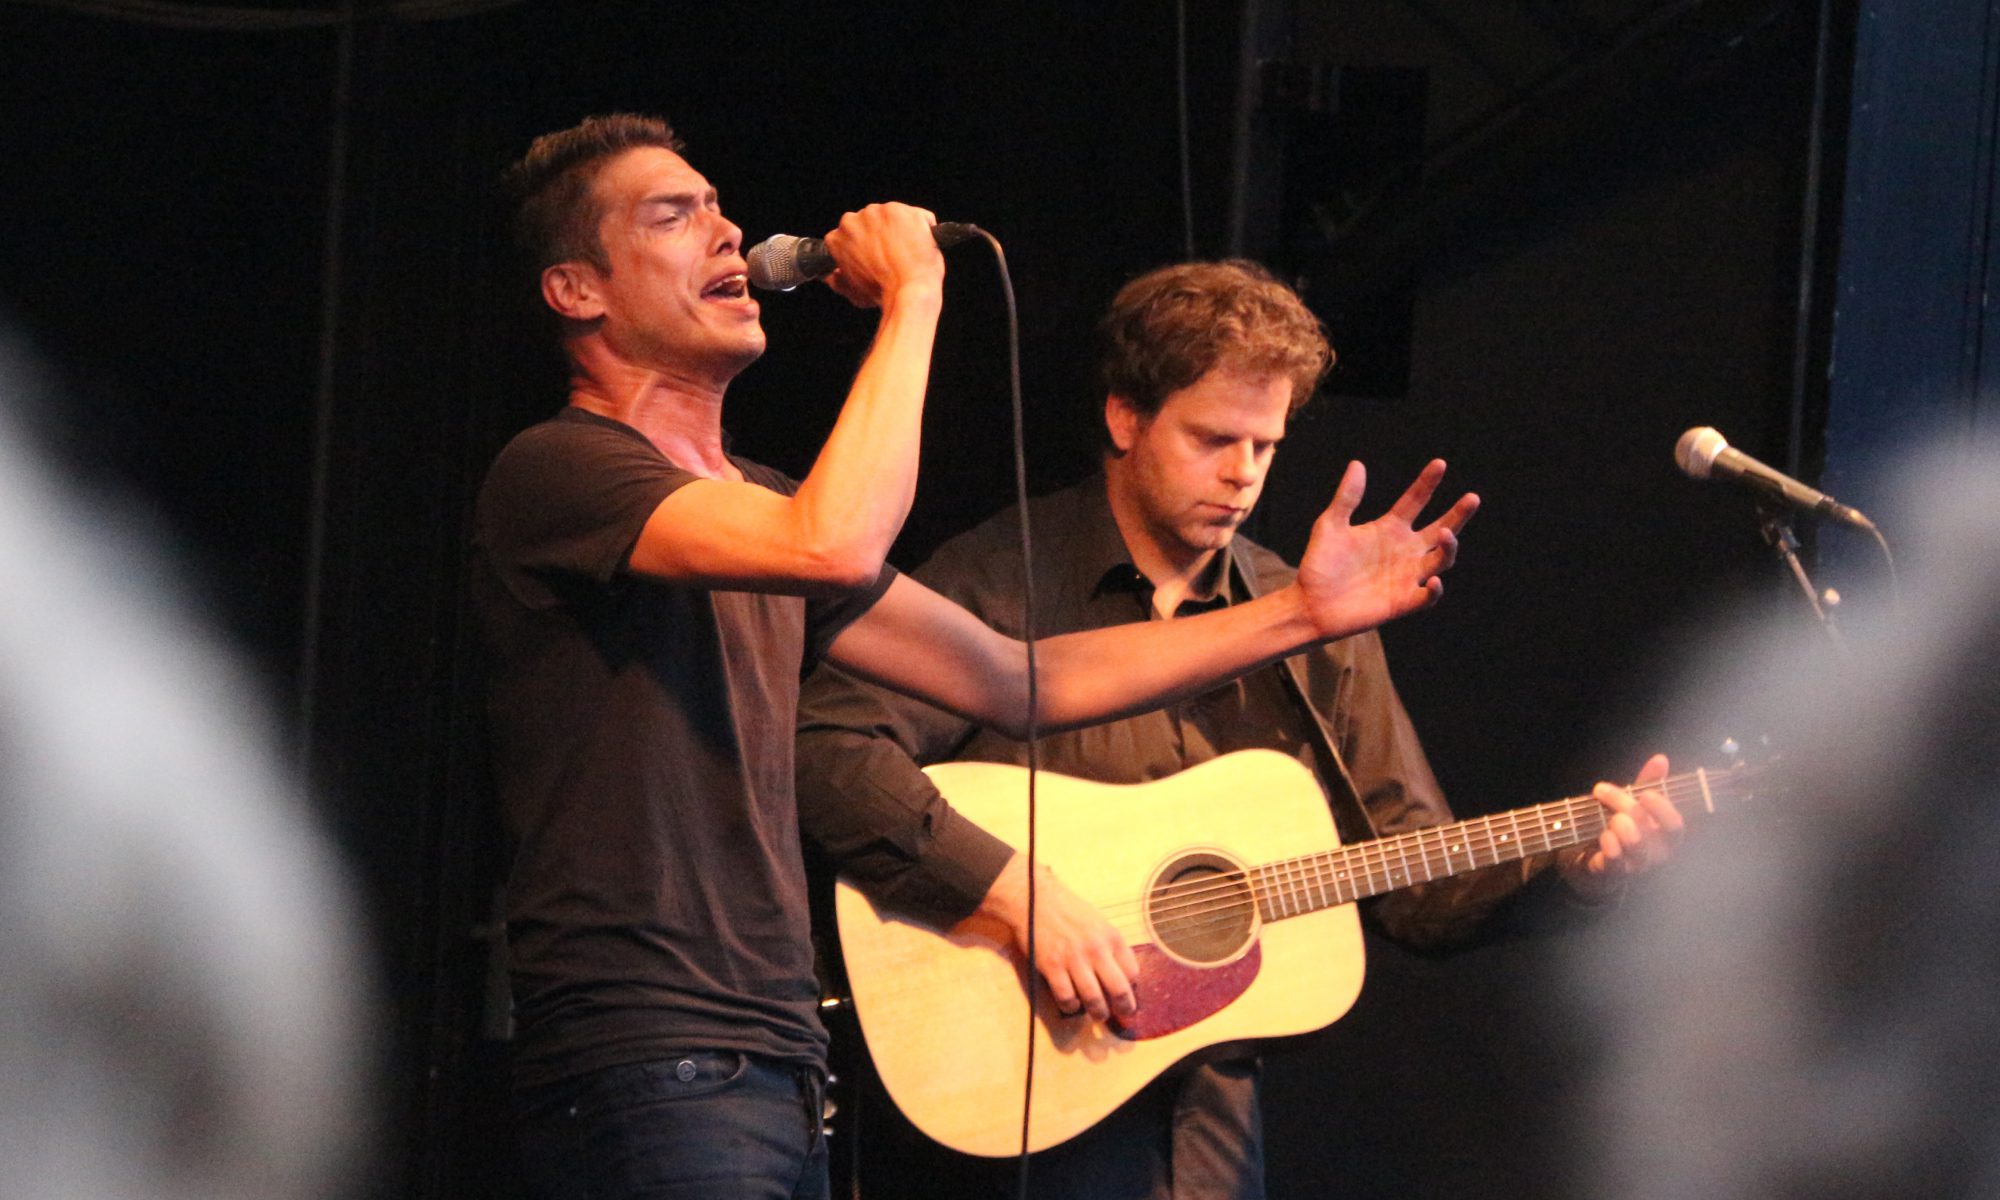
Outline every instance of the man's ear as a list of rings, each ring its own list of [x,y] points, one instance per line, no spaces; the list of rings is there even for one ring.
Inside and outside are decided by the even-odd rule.
[[[1136,445],[1147,418],[1126,397],[1113,393],[1106,396],[1104,415],[1105,423],[1112,445],[1119,454],[1127,453]]]
[[[602,316],[605,310],[599,293],[597,272],[587,264],[568,260],[545,268],[541,276],[542,294],[549,307],[563,317],[577,321],[590,321]]]

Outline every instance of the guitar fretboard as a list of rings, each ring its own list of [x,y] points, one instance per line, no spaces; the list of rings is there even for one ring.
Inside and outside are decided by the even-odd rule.
[[[1596,840],[1605,828],[1606,810],[1594,796],[1585,795],[1359,843],[1352,846],[1261,864],[1247,872],[1262,918],[1268,922]],[[1698,771],[1661,780],[1656,785],[1682,812],[1713,811],[1719,798],[1740,796],[1757,769],[1741,764],[1725,773]]]

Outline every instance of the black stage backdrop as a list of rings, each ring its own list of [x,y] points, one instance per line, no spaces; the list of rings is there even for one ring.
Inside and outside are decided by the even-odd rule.
[[[468,504],[486,462],[506,437],[559,404],[561,375],[509,256],[494,179],[534,134],[613,108],[668,114],[748,236],[825,230],[845,207],[895,197],[989,227],[1006,243],[1020,299],[1032,486],[1046,490],[1089,469],[1098,408],[1088,380],[1091,322],[1122,279],[1184,255],[1173,5],[1128,2],[1085,5],[527,3],[424,16],[423,5],[363,5],[355,23],[268,30],[166,28],[30,5],[0,10],[8,78],[0,296],[69,399],[39,425],[92,488],[139,497],[217,619],[259,663],[369,901],[386,1010],[375,1195],[507,1197],[484,936],[498,856],[479,740],[476,659],[459,594]],[[1271,483],[1259,534],[1290,553],[1350,456],[1371,466],[1373,512],[1432,454],[1487,500],[1439,609],[1388,631],[1399,683],[1455,804],[1467,815],[1547,799],[1632,770],[1653,746],[1698,759],[1722,728],[1664,726],[1653,709],[1722,601],[1792,604],[1736,498],[1680,479],[1669,454],[1682,428],[1710,423],[1769,460],[1816,455],[1824,397],[1798,381],[1800,339],[1814,364],[1826,322],[1800,285],[1825,271],[1802,217],[1819,211],[1809,166],[1817,3],[1507,5],[1457,26],[1423,5],[1242,4],[1188,3],[1192,230],[1203,256],[1243,246],[1312,282],[1354,364],[1297,423]],[[1423,958],[1377,943],[1360,1006],[1331,1030],[1273,1051],[1268,1114],[1275,1195],[1577,1195],[1575,1127],[1593,1039],[1570,1024],[1556,962],[1564,934],[1524,923],[1459,954]],[[995,270],[971,245],[954,251],[920,490],[895,561],[906,566],[1010,497],[1004,326]],[[872,322],[820,290],[765,301],[772,351],[733,390],[731,427],[740,449],[797,474],[808,468]],[[866,1195],[923,1195],[920,1153],[868,1158]],[[870,1146],[894,1144],[893,1119],[870,1103]],[[1241,70],[1243,29],[1273,63]]]

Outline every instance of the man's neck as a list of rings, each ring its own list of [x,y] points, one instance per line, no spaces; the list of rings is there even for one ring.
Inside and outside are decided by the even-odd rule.
[[[1153,586],[1153,608],[1161,616],[1171,618],[1182,603],[1192,595],[1221,553],[1220,549],[1194,550],[1178,542],[1169,542],[1159,536],[1145,519],[1139,505],[1120,487],[1115,464],[1109,464],[1106,473],[1107,493],[1111,512],[1135,567]]]
[[[695,474],[718,479],[735,479],[741,477],[724,450],[721,415],[726,384],[680,376],[656,369],[637,366],[605,354],[580,353],[573,346],[569,404],[638,429],[668,460]]]

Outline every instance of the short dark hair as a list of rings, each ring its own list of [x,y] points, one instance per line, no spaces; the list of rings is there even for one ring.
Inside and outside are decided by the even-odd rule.
[[[1198,381],[1218,364],[1290,376],[1293,392],[1289,416],[1313,395],[1335,357],[1321,323],[1292,289],[1254,261],[1236,260],[1184,263],[1156,269],[1132,280],[1120,290],[1099,326],[1101,338],[1100,379],[1107,393],[1118,395],[1146,416],[1156,414],[1169,395]]]
[[[561,262],[582,260],[607,273],[610,266],[598,232],[603,213],[591,194],[599,172],[612,159],[629,150],[649,146],[680,153],[683,143],[664,119],[640,114],[616,113],[586,118],[574,127],[536,137],[524,156],[509,168],[506,178],[517,199],[516,234],[537,272]]]

